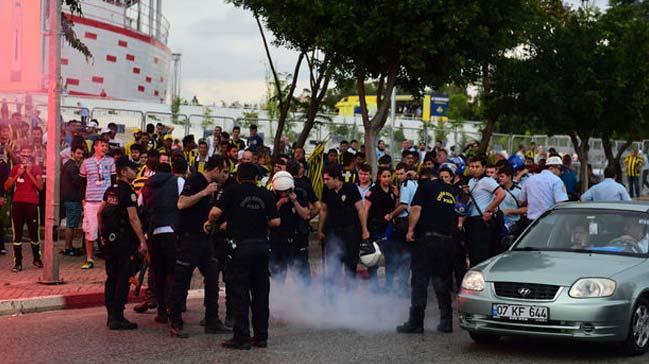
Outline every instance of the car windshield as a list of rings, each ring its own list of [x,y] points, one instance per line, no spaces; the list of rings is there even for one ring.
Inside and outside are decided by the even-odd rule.
[[[642,212],[596,209],[560,209],[551,211],[537,220],[534,224],[518,241],[512,250],[538,250],[567,251],[621,255],[646,256],[649,250],[649,214]]]

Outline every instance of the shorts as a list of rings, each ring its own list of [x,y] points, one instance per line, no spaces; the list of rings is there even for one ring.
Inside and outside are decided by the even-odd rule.
[[[81,202],[64,202],[64,205],[66,217],[66,227],[74,229],[79,227],[81,220],[82,206]]]
[[[85,205],[83,207],[83,225],[82,227],[85,234],[85,239],[89,241],[95,241],[98,239],[99,235],[98,219],[97,215],[102,202],[90,202],[86,201]]]

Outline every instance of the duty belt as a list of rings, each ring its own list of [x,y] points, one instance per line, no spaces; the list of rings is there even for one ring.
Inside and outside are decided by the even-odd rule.
[[[267,239],[248,239],[240,240],[228,239],[227,241],[229,245],[229,247],[233,250],[237,249],[237,247],[242,247],[259,246],[268,245],[269,243]]]

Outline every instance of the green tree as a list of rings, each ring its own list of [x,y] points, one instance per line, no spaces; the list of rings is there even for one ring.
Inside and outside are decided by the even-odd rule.
[[[73,21],[63,14],[61,17],[61,30],[64,40],[74,49],[75,49],[85,56],[87,62],[92,58],[92,54],[89,49],[77,36],[74,30],[74,25]],[[71,15],[84,16],[81,7],[81,0],[64,0],[64,4],[68,6]]]
[[[172,114],[171,118],[172,123],[176,125],[181,124],[179,120],[179,116],[180,106],[182,102],[180,97],[176,97],[172,100],[171,107],[171,114]]]
[[[206,106],[205,105],[204,110],[202,117],[201,126],[203,129],[205,131],[210,128],[215,124],[215,121],[213,117],[212,110],[210,107]]]

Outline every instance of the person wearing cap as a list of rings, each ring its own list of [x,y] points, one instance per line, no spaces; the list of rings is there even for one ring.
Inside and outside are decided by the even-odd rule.
[[[130,183],[135,177],[138,166],[126,157],[120,157],[115,164],[118,175],[117,182],[106,190],[97,213],[101,230],[103,250],[106,261],[105,305],[108,313],[107,327],[111,330],[131,330],[137,328],[137,324],[129,321],[124,317],[124,309],[127,301],[130,284],[129,279],[131,272],[131,262],[138,249],[143,255],[147,256],[147,247],[143,230],[137,211],[137,196]]]
[[[604,175],[605,179],[601,182],[593,186],[584,193],[581,197],[581,201],[630,201],[632,200],[624,185],[616,182],[617,174],[616,170],[614,166],[607,166],[604,171]]]
[[[243,163],[238,167],[237,178],[238,183],[229,188],[211,210],[204,226],[205,231],[211,231],[216,221],[222,216],[227,216],[226,234],[229,241],[227,266],[226,271],[231,281],[233,314],[233,338],[222,343],[223,347],[233,349],[249,349],[253,346],[266,348],[268,339],[269,295],[270,284],[269,273],[269,251],[270,245],[268,239],[269,228],[279,228],[281,223],[275,200],[271,192],[257,186],[258,172],[256,166],[250,163]],[[251,339],[249,325],[249,311],[252,311],[252,323],[255,336]],[[217,156],[222,162],[223,170],[227,171],[225,160],[221,156]],[[294,206],[295,202],[286,202]],[[286,190],[286,185],[280,188]]]
[[[99,124],[97,120],[96,119],[92,119],[88,124],[86,128],[86,140],[90,142],[89,149],[90,149],[92,143],[96,140],[100,138],[100,136],[97,131],[99,128]]]
[[[173,137],[171,134],[167,134],[163,136],[163,144],[158,150],[159,153],[164,153],[171,156],[172,152],[173,141]]]
[[[545,164],[546,168],[540,173],[530,177],[522,187],[520,195],[520,202],[527,205],[527,218],[531,221],[535,220],[554,205],[561,202],[568,201],[568,197],[564,183],[559,177],[562,171],[563,163],[561,157],[555,156],[547,159]]]
[[[126,154],[129,158],[131,155],[131,146],[135,144],[139,144],[143,134],[141,130],[142,129],[136,128],[133,131],[133,135],[134,139],[126,144],[125,151]]]

